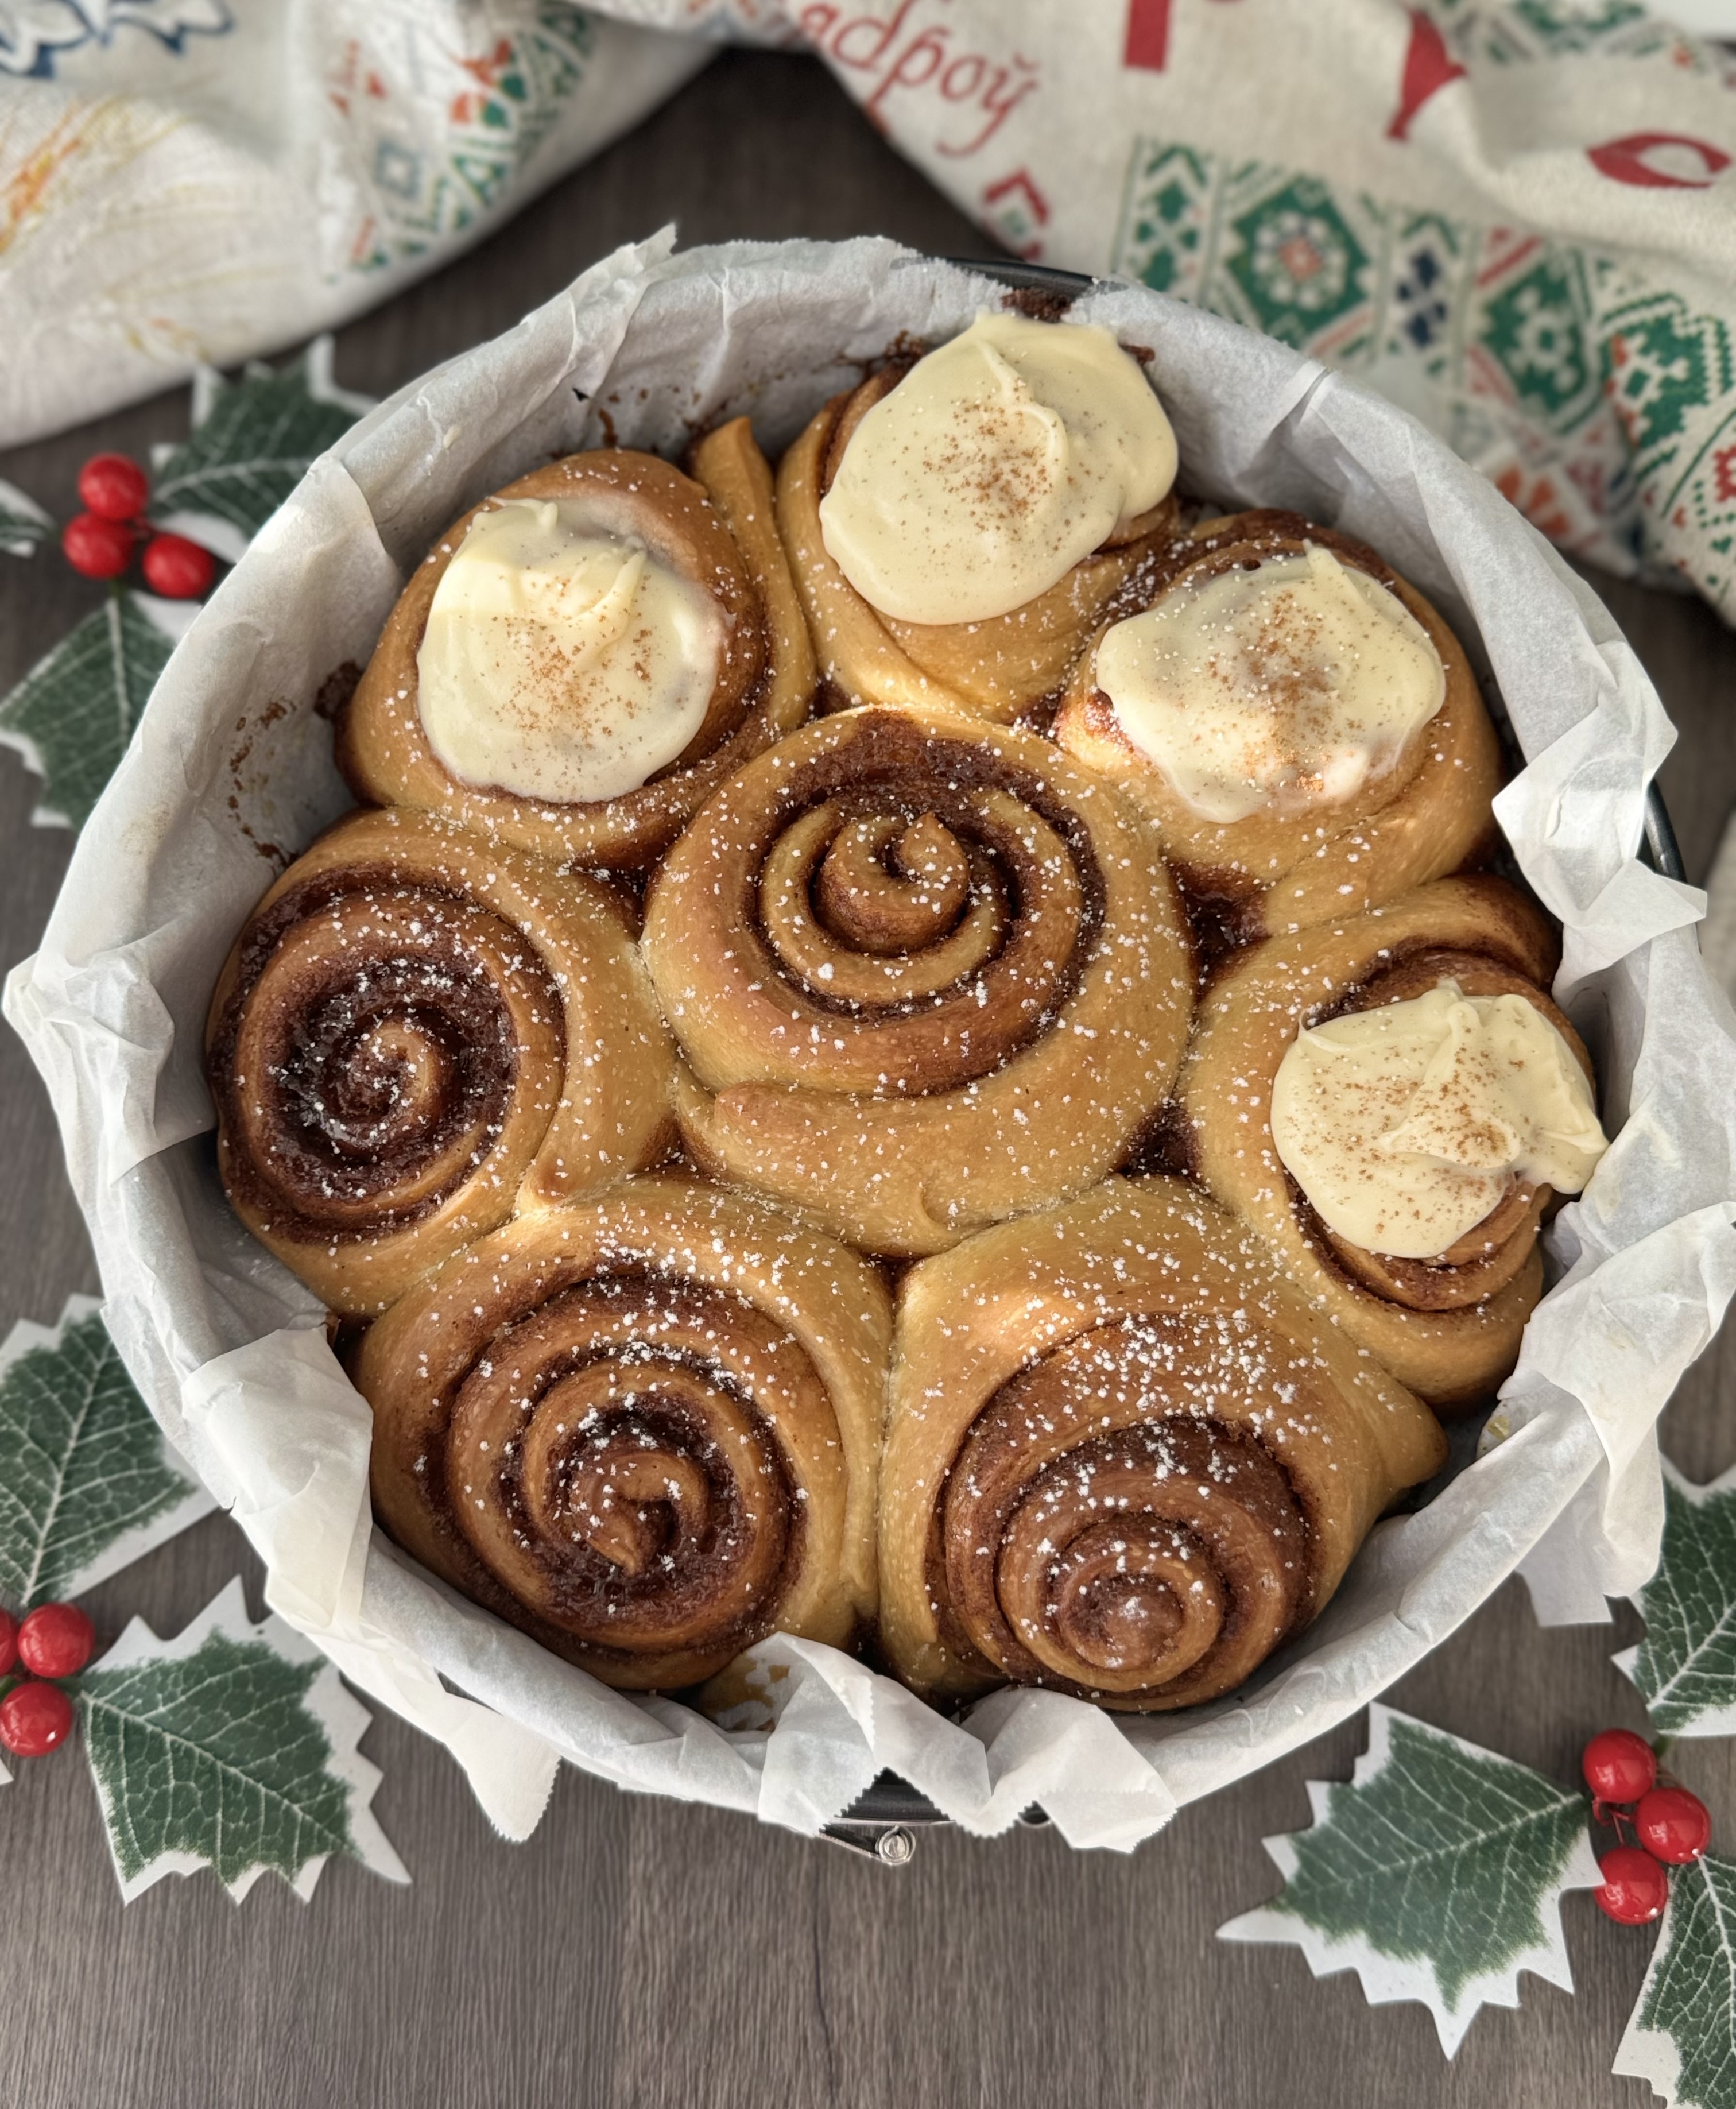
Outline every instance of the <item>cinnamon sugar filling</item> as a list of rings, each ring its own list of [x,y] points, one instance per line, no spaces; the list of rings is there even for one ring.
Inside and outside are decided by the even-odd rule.
[[[366,1240],[425,1217],[478,1171],[500,1136],[527,1059],[539,1073],[558,1078],[565,1058],[565,1021],[559,996],[544,967],[519,933],[486,909],[433,884],[360,868],[321,877],[286,893],[250,926],[241,944],[239,974],[209,1051],[207,1068],[229,1143],[229,1184],[287,1237]]]
[[[756,1393],[755,1378],[799,1358],[809,1382],[812,1369],[779,1325],[742,1299],[653,1274],[630,1272],[590,1279],[557,1294],[489,1339],[454,1389],[447,1429],[433,1432],[417,1470],[424,1485],[492,1574],[521,1605],[609,1658],[683,1651],[728,1656],[769,1632],[803,1547],[801,1506]]]
[[[974,1421],[936,1508],[928,1566],[945,1644],[960,1660],[1020,1682],[1063,1689],[1111,1706],[1195,1704],[1236,1684],[1314,1611],[1310,1524],[1300,1495],[1261,1436],[1214,1416],[1214,1398],[1264,1402],[1279,1447],[1285,1420],[1308,1413],[1307,1378],[1285,1344],[1177,1317],[1129,1317],[1075,1336],[1003,1387]]]

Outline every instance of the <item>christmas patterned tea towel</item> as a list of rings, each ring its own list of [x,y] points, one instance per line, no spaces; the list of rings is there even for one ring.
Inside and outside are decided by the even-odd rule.
[[[1736,618],[1736,58],[1631,0],[0,0],[0,445],[88,417],[208,361],[230,362],[359,310],[445,257],[641,114],[701,62],[708,38],[801,44],[815,50],[878,126],[986,229],[1033,260],[1144,280],[1266,332],[1381,389],[1472,460],[1557,542],[1619,571],[1683,577]],[[1675,0],[1692,29],[1736,31],[1729,0]]]

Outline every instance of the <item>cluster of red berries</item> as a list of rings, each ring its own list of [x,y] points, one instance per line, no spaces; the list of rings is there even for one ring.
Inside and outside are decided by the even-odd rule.
[[[117,578],[130,567],[137,545],[144,543],[142,567],[147,584],[160,597],[174,599],[196,598],[210,589],[216,564],[210,551],[183,535],[153,531],[143,517],[150,495],[149,481],[142,467],[129,456],[110,452],[91,457],[80,472],[77,490],[86,509],[69,522],[62,532],[61,546],[68,562],[82,575],[97,580]]]
[[[1657,1754],[1641,1736],[1630,1731],[1613,1729],[1600,1732],[1585,1747],[1581,1769],[1594,1796],[1593,1818],[1615,1829],[1619,1840],[1630,1827],[1637,1843],[1620,1842],[1598,1859],[1603,1884],[1594,1893],[1599,1908],[1611,1918],[1624,1924],[1644,1924],[1659,1917],[1669,1897],[1666,1867],[1690,1864],[1703,1856],[1711,1841],[1711,1814],[1698,1796],[1676,1783],[1659,1784]]]
[[[66,1603],[50,1603],[31,1611],[20,1622],[0,1609],[0,1680],[11,1678],[17,1664],[25,1673],[0,1696],[0,1745],[14,1755],[28,1758],[46,1755],[69,1739],[74,1718],[71,1700],[56,1680],[75,1675],[88,1662],[95,1642],[94,1627],[83,1612]]]

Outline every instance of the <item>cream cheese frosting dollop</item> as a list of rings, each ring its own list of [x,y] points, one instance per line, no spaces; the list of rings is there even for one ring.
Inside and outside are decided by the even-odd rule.
[[[1179,585],[1147,611],[1110,626],[1096,648],[1095,684],[1110,699],[1122,731],[1189,807],[1211,822],[1233,823],[1260,810],[1341,803],[1396,761],[1408,738],[1440,711],[1446,695],[1445,666],[1430,638],[1402,603],[1382,585],[1317,545]]]
[[[660,562],[639,540],[602,530],[584,501],[510,499],[476,514],[434,594],[417,659],[419,716],[434,755],[459,781],[554,803],[607,800],[637,788],[686,749],[705,721],[724,644],[724,616],[710,593]]]
[[[1271,1135],[1279,1157],[1327,1227],[1365,1252],[1423,1260],[1441,1255],[1485,1219],[1504,1198],[1513,1179],[1567,1194],[1580,1191],[1607,1147],[1585,1075],[1559,1030],[1520,994],[1468,997],[1449,978],[1422,996],[1339,1016],[1297,1034],[1278,1068],[1270,1103]]]
[[[1154,508],[1170,489],[1177,468],[1176,442],[1166,413],[1137,361],[1100,326],[1038,323],[1015,314],[983,313],[964,333],[927,355],[861,419],[818,509],[823,544],[850,585],[875,608],[895,619],[927,625],[974,621],[1004,615],[1049,589],[1117,528]]]

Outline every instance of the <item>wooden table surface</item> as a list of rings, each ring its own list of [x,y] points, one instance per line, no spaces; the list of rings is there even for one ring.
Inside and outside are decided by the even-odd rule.
[[[306,1906],[269,1878],[237,1909],[209,1875],[165,1881],[122,1910],[85,1768],[74,1756],[28,1765],[0,1797],[0,2102],[21,2109],[314,2109],[315,2105],[863,2105],[865,2109],[1044,2109],[1056,2102],[1184,2109],[1601,2109],[1653,2098],[1608,2069],[1644,1968],[1651,1935],[1605,1922],[1583,1893],[1564,1908],[1576,1994],[1525,1979],[1521,2011],[1485,2010],[1450,2066],[1420,2007],[1368,2007],[1352,1976],[1313,1980],[1298,1950],[1220,1944],[1214,1930],[1277,1888],[1261,1836],[1306,1825],[1305,1778],[1346,1777],[1366,1735],[1362,1718],[1178,1818],[1133,1856],[1071,1853],[1053,1832],[1023,1831],[993,1843],[930,1832],[901,1871],[719,1813],[630,1796],[566,1769],[535,1838],[516,1848],[495,1838],[445,1753],[386,1714],[362,1745],[385,1774],[374,1807],[415,1878],[408,1891],[334,1863]],[[338,381],[377,395],[513,321],[615,244],[677,219],[683,241],[883,232],[936,252],[987,254],[985,240],[870,129],[814,63],[778,54],[729,53],[615,148],[552,190],[482,248],[338,335]],[[1625,1608],[1612,1626],[1542,1632],[1515,1581],[1390,1696],[1416,1715],[1567,1779],[1589,1732],[1644,1717],[1607,1656],[1639,1632]],[[1692,877],[1702,877],[1736,787],[1736,638],[1699,603],[1598,580],[1683,734],[1662,777]],[[0,1035],[0,1157],[14,1204],[0,1220],[0,1319],[54,1320],[67,1293],[99,1289],[42,1090],[11,1035]],[[259,1569],[235,1528],[215,1515],[93,1594],[88,1603],[106,1640],[134,1612],[174,1633],[239,1570],[258,1609]],[[7,966],[35,944],[69,856],[69,835],[28,826],[35,784],[11,752],[0,755],[0,940]],[[186,430],[185,391],[0,459],[0,472],[67,517],[79,463],[98,448],[146,449]],[[53,556],[0,566],[0,689],[61,637],[95,594]],[[1689,1376],[1665,1417],[1664,1447],[1697,1479],[1732,1462],[1736,1351],[1726,1339]],[[1727,1741],[1682,1745],[1671,1763],[1708,1800],[1726,1848],[1736,1836],[1736,1754]]]

